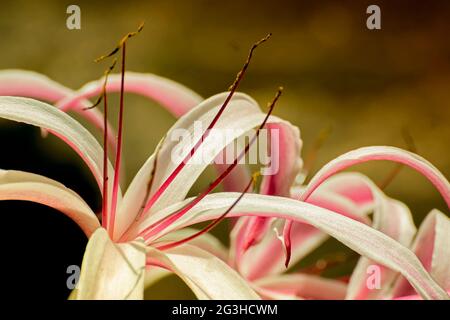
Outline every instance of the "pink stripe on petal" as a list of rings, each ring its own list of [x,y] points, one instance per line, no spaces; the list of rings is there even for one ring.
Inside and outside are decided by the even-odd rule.
[[[0,72],[0,95],[7,96],[16,96],[33,98],[54,104],[61,100],[74,95],[74,91],[45,76],[35,72],[22,70],[4,70]],[[81,110],[92,105],[89,102],[81,99],[79,102],[79,108],[75,111],[96,127],[103,131],[103,118],[101,113],[97,109],[87,110]],[[114,135],[109,135],[109,142],[115,149]],[[110,127],[108,132],[113,132]]]
[[[258,257],[249,250],[249,255],[241,259],[241,263],[245,263],[249,265],[248,276],[251,278],[258,278],[266,275],[279,273],[285,270],[284,262],[285,256],[285,251],[280,240],[274,236],[272,229],[266,232],[273,233],[269,236],[273,239],[269,242],[265,241],[256,246],[254,252],[258,252]],[[355,203],[339,194],[331,192],[326,188],[321,188],[309,198],[308,203],[330,210],[366,224],[370,224],[370,219],[366,216],[362,214]],[[292,241],[293,245],[292,262],[294,264],[319,245],[327,238],[321,231],[305,223],[294,223],[292,231]],[[263,259],[263,263],[254,264],[252,261]],[[301,191],[297,191],[293,194],[293,198],[296,198],[296,193]],[[247,216],[242,218],[249,219]],[[265,261],[265,257],[269,260]]]
[[[298,298],[305,299],[336,300],[345,298],[346,286],[344,282],[337,280],[322,278],[322,277],[296,273],[298,274],[290,274],[266,278],[256,282],[256,286],[280,294],[294,296]]]
[[[432,210],[422,223],[412,247],[413,252],[415,253],[426,269],[441,286],[446,289],[450,289],[450,219],[446,216],[437,210]],[[405,296],[415,294],[415,291],[404,277],[400,277],[394,286],[393,293],[393,297]]]
[[[266,128],[270,135],[268,145],[270,152],[270,167],[273,168],[271,174],[263,176],[260,193],[262,194],[283,196],[290,197],[290,189],[301,169],[302,165],[302,161],[300,157],[302,142],[298,128],[288,123],[279,122],[281,123],[267,123]],[[269,220],[264,218],[256,217],[250,217],[248,228],[245,235],[245,239],[242,245],[244,251],[261,240],[266,232],[268,232]]]
[[[168,79],[151,74],[143,74],[131,72],[125,72],[126,80],[124,88],[125,92],[139,94],[155,101],[166,107],[171,113],[177,117],[181,116],[203,100],[198,94],[180,84]],[[67,110],[81,108],[80,103],[83,99],[87,99],[98,96],[102,92],[103,78],[89,83],[82,87],[76,95],[67,99],[60,104],[61,110]],[[120,75],[109,75],[107,87],[107,92],[120,92]]]
[[[335,238],[355,251],[396,271],[401,272],[421,295],[428,299],[448,299],[447,293],[436,283],[417,258],[409,249],[382,233],[366,225],[322,208],[306,203],[286,198],[253,194],[247,194],[229,215],[229,217],[246,216],[257,216],[279,218],[301,222],[306,222]],[[195,207],[184,217],[166,229],[165,233],[204,221],[215,219],[220,215],[220,210],[229,206],[239,194],[221,193],[216,193],[205,198],[201,207]],[[186,201],[164,209],[155,214],[152,220],[159,219],[183,206],[192,199],[187,199]],[[145,229],[145,223],[140,228]]]
[[[416,170],[430,180],[435,187],[439,191],[450,208],[450,184],[440,171],[429,162],[423,158],[411,152],[394,147],[382,146],[375,146],[373,147],[365,147],[351,151],[338,157],[327,164],[317,173],[308,185],[304,193],[301,195],[300,200],[304,201],[325,181],[334,174],[354,165],[370,161],[391,161],[401,163],[410,167]]]
[[[311,194],[324,182],[333,175],[345,169],[357,164],[372,161],[378,161],[383,160],[401,163],[410,167],[416,170],[427,178],[436,188],[441,194],[448,206],[450,207],[450,184],[440,171],[429,162],[423,158],[415,154],[395,147],[378,146],[372,147],[365,147],[351,151],[338,157],[327,164],[315,175],[304,191],[299,200],[303,201],[307,201]],[[290,258],[289,253],[291,249],[289,236],[290,234],[291,223],[289,222],[285,225],[284,233],[285,241],[288,254],[287,255],[286,264],[288,264]]]

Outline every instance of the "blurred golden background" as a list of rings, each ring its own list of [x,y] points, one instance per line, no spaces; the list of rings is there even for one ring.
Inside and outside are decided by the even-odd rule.
[[[251,44],[269,32],[274,36],[258,50],[240,89],[252,96],[264,106],[280,84],[286,90],[274,113],[299,126],[304,143],[303,157],[310,152],[320,132],[331,126],[331,134],[320,149],[313,171],[340,154],[358,147],[370,145],[392,145],[406,148],[401,132],[405,127],[412,137],[419,153],[440,169],[446,177],[450,177],[450,44],[448,37],[450,26],[450,1],[205,1],[28,1],[1,1],[0,24],[2,47],[0,54],[0,69],[20,68],[40,72],[65,85],[75,89],[101,76],[106,65],[93,63],[94,58],[109,51],[125,33],[135,30],[141,20],[146,22],[143,32],[129,42],[127,54],[127,70],[154,73],[178,81],[206,97],[226,90],[244,61]],[[161,137],[174,121],[169,113],[142,98],[127,95],[126,100],[124,145],[127,177],[132,177],[150,154]],[[433,207],[446,211],[444,203],[437,192],[427,180],[406,167],[385,190],[389,195],[405,202],[413,210],[417,225]],[[40,140],[38,131],[34,131],[40,155],[82,166],[57,139]],[[382,182],[395,165],[387,163],[371,163],[355,168],[367,174],[377,182]],[[366,7],[374,3],[381,7],[382,30],[366,29]],[[67,30],[66,25],[66,7],[75,3],[81,7],[81,30]],[[186,292],[170,290],[178,284],[160,286],[161,294],[152,297],[176,296],[189,297]],[[24,169],[15,163],[14,155],[8,153],[10,168]],[[0,139],[15,139],[8,130],[0,131]],[[95,186],[84,168],[84,180],[91,182],[90,191]],[[1,120],[0,127],[17,126]],[[207,174],[202,181],[206,184],[213,175]]]

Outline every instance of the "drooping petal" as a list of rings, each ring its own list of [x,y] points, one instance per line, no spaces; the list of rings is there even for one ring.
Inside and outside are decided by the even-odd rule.
[[[238,273],[221,260],[207,252],[194,246],[186,244],[163,252],[152,248],[148,248],[147,263],[162,266],[174,272],[189,286],[199,299],[241,300],[256,299],[260,298],[249,285],[240,277]]]
[[[347,285],[343,282],[338,280],[328,279],[322,277],[304,274],[288,274],[260,279],[254,283],[256,290],[260,288],[281,294],[303,299],[335,300],[342,300],[345,296]]]
[[[104,300],[128,300],[143,299],[146,254],[145,247],[142,242],[138,241],[116,244],[111,241],[105,229],[99,228],[92,236],[89,241],[83,259],[80,276],[76,289],[76,299],[81,300],[95,300],[99,299]]]
[[[375,146],[371,147],[365,147],[351,151],[340,156],[325,165],[313,178],[302,195],[300,200],[306,200],[323,182],[336,173],[356,164],[372,161],[386,160],[401,163],[410,167],[416,170],[430,180],[450,207],[450,184],[448,181],[437,168],[425,159],[418,155],[395,147],[381,146]]]
[[[448,295],[444,291],[431,277],[417,258],[409,249],[382,233],[364,224],[327,210],[307,203],[280,197],[247,194],[236,206],[233,211],[229,213],[229,217],[235,217],[247,215],[254,215],[289,219],[299,222],[306,222],[328,234],[357,252],[404,275],[419,294],[428,299],[447,299]],[[188,213],[165,230],[165,233],[203,221],[216,219],[224,209],[229,207],[239,195],[235,193],[217,193],[208,196]],[[162,210],[150,217],[140,227],[144,229],[151,224],[153,220],[157,221],[185,205],[188,200]]]
[[[70,89],[56,82],[41,74],[31,71],[12,69],[8,70],[0,70],[0,96],[17,96],[33,98],[51,102],[55,102],[71,93]]]
[[[9,170],[0,170],[0,200],[15,200],[30,201],[51,207],[65,214],[78,224],[88,237],[100,226],[99,222],[95,214],[83,200],[74,192],[58,182],[42,176],[26,172]]]
[[[447,179],[443,176],[441,172],[425,159],[416,154],[395,147],[379,146],[365,147],[348,152],[331,161],[322,168],[312,179],[298,200],[307,201],[310,195],[325,181],[333,175],[353,165],[370,161],[378,161],[383,160],[392,161],[406,165],[416,170],[426,177],[436,188],[439,191],[450,208],[450,184]],[[286,263],[289,262],[291,249],[290,240],[290,231],[292,222],[288,221],[284,229],[284,237],[287,249],[287,256]]]
[[[103,161],[103,149],[97,141],[86,129],[70,116],[63,112],[45,103],[32,99],[16,97],[0,97],[0,118],[4,118],[12,121],[21,122],[39,127],[47,130],[61,139],[65,142],[78,153],[88,166],[93,174],[99,186],[102,191],[103,179],[102,175]],[[113,172],[113,166],[108,162],[108,171]],[[111,178],[109,183],[113,183]]]
[[[435,209],[429,213],[422,223],[412,246],[412,249],[418,257],[426,269],[440,286],[447,290],[450,290],[450,219],[442,213]],[[394,298],[402,296],[413,295],[414,290],[402,276],[395,284],[392,293]]]
[[[203,100],[197,93],[178,83],[163,77],[152,74],[147,74],[131,72],[125,72],[126,81],[124,85],[124,91],[141,95],[153,100],[166,107],[173,114],[178,117],[184,114]],[[87,83],[72,96],[59,103],[59,107],[63,110],[67,111],[73,109],[78,109],[83,106],[79,103],[86,99],[98,96],[102,91],[104,78]],[[120,74],[109,75],[106,92],[120,92],[121,78]]]
[[[294,127],[288,123],[278,122],[269,122],[265,127],[268,131],[277,133],[274,143],[278,146],[269,146],[271,149],[271,161],[276,163],[272,163],[270,164],[279,170],[274,170],[273,174],[264,176],[261,185],[261,194],[285,196],[290,196],[290,189],[294,182],[295,178],[299,173],[302,167],[303,162],[300,156],[302,145],[303,143],[300,137],[300,133],[297,127]]]
[[[290,197],[290,189],[294,182],[295,178],[300,172],[303,163],[300,157],[302,143],[298,129],[294,128],[290,125],[285,123],[270,123],[265,126],[268,131],[276,133],[276,137],[270,137],[275,139],[269,145],[271,153],[271,165],[274,171],[272,174],[264,176],[261,184],[260,191],[261,194],[283,196]],[[254,217],[242,218],[249,219],[248,225],[244,236],[243,249],[238,248],[239,251],[245,251],[247,248],[261,240],[267,231],[270,224],[269,219]]]
[[[74,91],[60,84],[41,74],[31,71],[11,69],[13,70],[0,70],[0,96],[16,96],[32,98],[55,104],[62,99],[75,95]],[[88,100],[79,99],[79,108],[73,110],[78,113],[88,121],[101,130],[103,130],[103,115],[96,109],[83,110],[91,105]],[[109,141],[114,147],[114,134],[109,134]],[[108,128],[110,133],[113,133],[112,128]]]

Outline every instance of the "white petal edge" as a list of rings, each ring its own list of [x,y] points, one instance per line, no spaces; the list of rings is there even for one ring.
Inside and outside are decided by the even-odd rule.
[[[88,237],[100,226],[98,219],[94,213],[90,208],[76,193],[57,182],[48,178],[34,174],[20,171],[12,171],[0,170],[0,200],[15,200],[30,201],[51,207],[65,214],[80,226]]]
[[[33,99],[16,97],[8,97],[4,96],[0,98],[0,118],[33,125],[47,130],[61,139],[77,152],[89,167],[97,182],[101,191],[103,190],[103,149],[97,141],[84,127],[71,117],[65,113],[50,105]],[[108,160],[108,170],[110,173],[114,172],[113,167]],[[113,179],[109,179],[110,188],[109,189],[112,193],[112,187]],[[119,201],[122,195],[119,191]]]

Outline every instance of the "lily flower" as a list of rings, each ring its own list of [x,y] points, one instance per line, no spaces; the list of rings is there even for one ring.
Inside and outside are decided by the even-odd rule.
[[[6,119],[35,125],[59,137],[73,148],[87,164],[96,179],[103,196],[102,220],[100,224],[93,212],[79,196],[56,181],[31,173],[1,170],[1,200],[22,200],[38,202],[60,210],[80,225],[90,239],[85,256],[78,288],[71,297],[82,298],[142,298],[146,260],[151,260],[153,264],[166,257],[166,252],[161,259],[161,252],[177,251],[177,247],[209,230],[207,227],[196,235],[174,241],[169,245],[157,245],[146,233],[134,234],[128,230],[138,225],[145,216],[178,201],[183,200],[194,182],[208,164],[191,165],[187,162],[203,146],[220,143],[214,150],[221,150],[237,136],[230,136],[227,141],[216,141],[203,134],[201,142],[189,147],[194,151],[187,154],[184,162],[174,163],[169,159],[175,142],[163,140],[157,150],[143,166],[123,196],[118,184],[121,154],[121,137],[122,125],[120,120],[117,143],[115,169],[108,159],[106,150],[108,134],[108,128],[106,119],[107,101],[105,93],[104,98],[105,115],[102,124],[93,117],[87,117],[104,131],[105,151],[87,130],[64,112],[45,103],[26,98],[0,96],[0,116]],[[217,95],[200,103],[197,107],[177,121],[168,134],[180,128],[193,132],[195,121],[220,129],[233,129],[237,134],[241,128],[249,130],[259,125],[259,130],[267,123],[286,123],[280,119],[269,116],[279,95],[272,103],[268,114],[263,113],[255,101],[244,94],[234,93],[248,65],[249,60],[228,93]],[[192,255],[193,261],[186,268],[192,269],[191,273],[181,272],[188,282],[212,298],[259,298],[235,272],[215,257],[192,246],[183,245],[188,255]],[[34,97],[54,101],[65,95],[70,97],[80,95],[35,74],[14,71],[3,73],[3,94],[27,94]],[[158,77],[152,77],[156,80],[149,86],[158,89],[166,86],[167,95],[164,100],[174,111],[199,98],[182,86]],[[187,275],[194,278],[199,269],[198,264],[203,261],[198,256],[208,259],[208,264],[218,265],[208,274],[210,278],[227,280],[229,289],[211,287],[207,276],[194,280],[188,280]],[[239,159],[235,160],[192,205],[197,203],[227,177],[237,165]],[[148,77],[137,76],[139,85],[146,83],[140,89],[152,97],[164,94],[161,90],[149,93]],[[125,76],[123,60],[120,90],[121,94],[120,116],[122,119]],[[166,218],[153,228],[147,228],[151,234],[155,229],[164,234]],[[245,156],[251,145],[250,141],[239,157]],[[17,83],[22,81],[27,88],[26,93]],[[180,107],[172,97],[178,97],[182,102]],[[108,172],[114,172],[114,180],[108,179]],[[153,203],[146,208],[142,205],[152,199]],[[16,82],[4,81],[16,77]],[[83,100],[79,99],[82,106],[88,104]],[[248,190],[249,186],[243,190],[242,195]],[[160,163],[156,169],[157,157]],[[256,44],[250,52],[250,58]]]
[[[192,161],[206,145],[217,144],[215,150],[221,150],[238,137],[238,133],[224,141],[213,140],[205,132],[200,139],[188,143],[183,150],[188,150],[183,161],[174,164],[170,156],[177,143],[164,138],[153,154],[143,165],[123,195],[120,186],[120,163],[122,155],[121,139],[123,132],[124,93],[126,85],[124,65],[125,41],[122,46],[122,72],[120,76],[121,98],[115,160],[114,167],[108,159],[107,151],[109,132],[105,114],[102,123],[97,122],[104,132],[104,149],[84,127],[63,111],[43,102],[23,97],[0,97],[0,117],[37,126],[62,139],[78,153],[93,173],[103,197],[102,219],[101,224],[92,210],[76,193],[53,180],[30,173],[15,171],[0,171],[0,200],[20,200],[37,202],[57,209],[74,220],[90,238],[84,258],[79,284],[72,297],[82,299],[142,299],[145,271],[161,268],[170,270],[180,276],[200,299],[255,299],[259,298],[251,286],[234,270],[219,258],[208,252],[214,244],[205,233],[225,217],[242,217],[277,218],[310,225],[335,238],[363,256],[400,273],[424,299],[447,299],[448,295],[429,273],[414,253],[401,243],[362,222],[308,202],[315,191],[332,175],[347,166],[361,161],[386,159],[403,162],[420,171],[435,184],[446,200],[450,200],[450,185],[443,175],[433,166],[421,157],[396,148],[380,147],[360,149],[345,155],[326,166],[301,193],[301,201],[276,195],[248,193],[252,180],[234,178],[230,187],[240,186],[239,192],[210,193],[237,168],[238,159],[244,157],[257,137],[257,133],[231,164],[225,167],[217,179],[197,197],[186,198],[189,190],[204,170],[220,153],[209,154],[209,161],[196,162]],[[173,131],[181,128],[193,133],[196,120],[208,128],[229,129],[233,132],[245,132],[257,127],[257,132],[266,125],[281,126],[286,137],[280,151],[290,161],[281,167],[288,171],[300,164],[298,157],[290,156],[298,153],[299,143],[298,130],[287,122],[270,115],[279,94],[273,100],[266,115],[255,101],[247,95],[235,92],[251,57],[253,46],[248,59],[229,92],[217,95],[203,101],[180,118],[165,136],[170,136]],[[190,94],[179,86],[159,78],[159,86],[166,86],[169,97],[160,100],[177,110],[172,98]],[[206,228],[190,236],[182,235],[185,228],[205,221],[213,221]],[[263,185],[277,184],[281,187],[284,181],[267,178]],[[106,85],[103,89],[104,108],[107,112]],[[73,98],[83,102],[88,96]],[[155,94],[142,89],[153,98]],[[109,179],[109,173],[113,173],[113,179]]]

